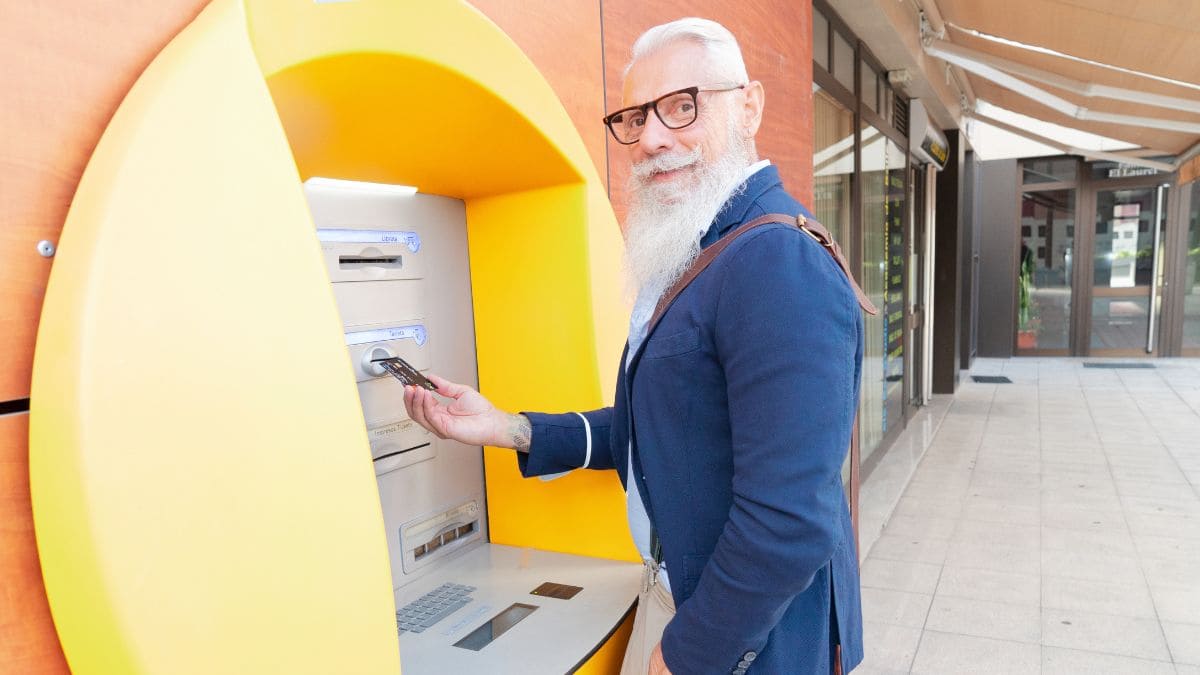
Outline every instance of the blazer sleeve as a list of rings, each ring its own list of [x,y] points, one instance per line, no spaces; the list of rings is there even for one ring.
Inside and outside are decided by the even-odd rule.
[[[732,254],[718,300],[714,342],[725,373],[731,428],[733,471],[733,501],[727,521],[695,589],[666,628],[662,642],[664,658],[672,673],[728,672],[762,649],[795,596],[811,584],[815,574],[830,561],[839,546],[852,546],[841,534],[847,507],[840,471],[847,453],[857,400],[858,346],[861,340],[861,315],[850,286],[830,255],[809,237],[792,228],[772,227],[745,235],[750,241],[726,253]]]
[[[554,414],[522,412],[530,421],[532,429],[529,453],[517,453],[518,465],[523,477],[530,477],[559,473],[579,468],[600,469],[612,469],[614,465],[610,441],[610,433],[613,408],[608,407],[586,412]]]

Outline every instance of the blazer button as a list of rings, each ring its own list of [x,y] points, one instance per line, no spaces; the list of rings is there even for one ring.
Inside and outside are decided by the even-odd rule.
[[[732,675],[745,675],[746,671],[745,669],[739,668],[732,671]]]
[[[747,661],[743,659],[737,665],[739,669],[745,669],[749,667],[750,663]]]
[[[757,653],[753,651],[749,651],[744,654],[743,659],[748,662],[753,662],[757,657]]]

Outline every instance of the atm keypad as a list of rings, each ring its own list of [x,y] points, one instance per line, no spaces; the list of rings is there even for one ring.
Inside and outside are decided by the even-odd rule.
[[[474,587],[451,583],[446,583],[399,609],[396,613],[398,634],[407,631],[420,634],[457,610],[473,601],[469,594],[477,589]]]

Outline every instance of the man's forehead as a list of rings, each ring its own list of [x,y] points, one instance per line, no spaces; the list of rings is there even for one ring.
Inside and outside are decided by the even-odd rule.
[[[710,84],[708,56],[704,47],[693,42],[679,41],[662,47],[644,56],[633,63],[623,83],[622,106],[638,105],[672,91],[689,87]]]

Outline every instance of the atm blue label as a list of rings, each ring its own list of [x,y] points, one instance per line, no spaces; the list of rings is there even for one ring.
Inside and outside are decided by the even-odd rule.
[[[412,253],[416,253],[420,250],[421,242],[418,233],[409,231],[390,231],[359,229],[318,228],[317,233],[319,241],[325,242],[348,243],[401,243],[407,246]]]
[[[427,331],[423,324],[413,324],[403,326],[345,333],[346,345],[351,346],[376,342],[405,339],[413,339],[418,346],[423,346],[427,340]]]

